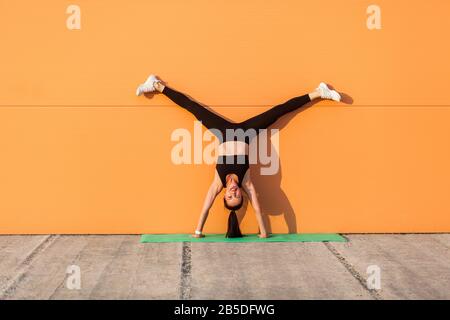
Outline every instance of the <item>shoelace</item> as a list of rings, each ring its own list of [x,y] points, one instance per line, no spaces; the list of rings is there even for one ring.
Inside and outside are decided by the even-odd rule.
[[[331,97],[331,92],[328,90],[325,91],[325,88],[321,87],[319,87],[320,95],[321,93],[321,98],[323,98],[330,99]]]
[[[332,90],[328,89],[323,89],[325,90],[324,94],[325,98],[330,99],[334,98],[333,97],[333,95]]]
[[[148,85],[142,84],[140,87],[142,92],[146,92],[145,93],[154,91],[155,89],[153,85],[152,83],[152,85]]]

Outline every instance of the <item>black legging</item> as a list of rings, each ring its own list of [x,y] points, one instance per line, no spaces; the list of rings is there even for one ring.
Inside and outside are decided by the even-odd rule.
[[[311,100],[308,94],[293,98],[262,113],[245,121],[238,123],[231,122],[214,113],[185,95],[169,87],[165,86],[162,92],[164,94],[177,104],[190,112],[208,129],[217,129],[225,138],[225,129],[242,129],[245,131],[249,129],[253,129],[257,131],[261,129],[265,129],[275,122],[277,119],[286,114],[297,109],[302,106],[311,101]]]

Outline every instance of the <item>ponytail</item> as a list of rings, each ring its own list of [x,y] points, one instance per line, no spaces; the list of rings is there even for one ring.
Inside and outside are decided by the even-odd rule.
[[[229,215],[228,222],[228,228],[226,236],[228,238],[233,238],[242,237],[242,234],[239,227],[239,223],[235,210],[232,210]]]

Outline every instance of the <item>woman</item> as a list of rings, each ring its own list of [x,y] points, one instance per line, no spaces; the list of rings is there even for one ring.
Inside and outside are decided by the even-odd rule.
[[[224,205],[230,212],[228,223],[227,237],[242,237],[236,213],[241,207],[243,203],[242,188],[247,195],[255,211],[260,231],[259,237],[264,238],[268,237],[254,185],[251,180],[248,161],[249,141],[253,136],[246,137],[226,136],[230,132],[247,132],[251,131],[256,132],[269,126],[282,116],[299,108],[309,102],[319,98],[340,101],[341,97],[337,91],[329,89],[325,83],[320,83],[316,89],[308,94],[291,99],[241,123],[233,123],[225,119],[196,102],[185,95],[165,85],[152,74],[145,82],[139,86],[136,92],[138,96],[142,94],[156,91],[165,95],[175,103],[192,113],[207,128],[219,138],[218,157],[214,179],[210,186],[206,196],[196,230],[192,237],[203,237],[202,231],[210,209],[217,195],[225,188]]]

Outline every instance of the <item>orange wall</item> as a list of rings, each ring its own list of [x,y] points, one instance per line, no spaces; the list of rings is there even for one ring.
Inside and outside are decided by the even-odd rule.
[[[274,176],[257,176],[257,167],[252,168],[264,213],[269,216],[272,232],[450,232],[450,124],[449,64],[450,2],[442,0],[416,1],[397,0],[233,1],[182,0],[160,1],[56,1],[7,1],[0,4],[0,233],[94,233],[191,232],[195,228],[207,187],[213,175],[213,165],[174,165],[169,155],[173,146],[170,135],[177,128],[193,129],[193,117],[163,96],[148,98],[134,96],[135,87],[150,73],[156,73],[170,85],[192,96],[233,120],[243,120],[291,97],[305,93],[324,80],[348,95],[347,104],[324,101],[279,121],[281,172]],[[227,216],[219,200],[213,207],[205,228],[205,232],[224,232]],[[366,26],[366,8],[374,2],[382,8],[382,29],[369,31]],[[68,30],[66,8],[73,3],[81,7],[81,30]],[[241,223],[244,232],[257,232],[256,220],[250,205]]]

